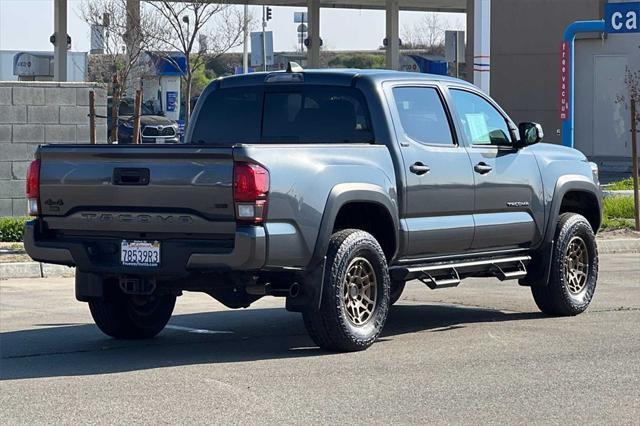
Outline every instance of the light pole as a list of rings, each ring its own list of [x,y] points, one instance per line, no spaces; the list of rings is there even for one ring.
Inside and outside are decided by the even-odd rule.
[[[248,40],[249,36],[248,31],[248,6],[246,3],[244,6],[243,29],[243,73],[246,74],[248,73]]]
[[[263,71],[267,71],[266,54],[266,28],[267,24],[266,9],[266,5],[263,5],[262,10],[262,55],[263,67]]]

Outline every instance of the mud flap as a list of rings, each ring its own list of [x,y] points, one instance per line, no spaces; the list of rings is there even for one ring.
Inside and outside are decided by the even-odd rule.
[[[550,274],[552,253],[553,253],[554,241],[546,243],[536,251],[527,267],[528,272],[526,276],[518,281],[520,286],[535,287],[543,287],[548,285],[549,278]]]
[[[75,292],[77,301],[87,302],[91,299],[98,298],[102,298],[104,295],[104,291],[103,278],[99,275],[83,272],[76,270],[75,281]]]
[[[301,312],[311,310],[317,311],[320,307],[322,297],[326,260],[326,255],[320,263],[303,274],[301,280],[301,292],[296,298],[287,297],[286,302],[286,310],[293,312]]]

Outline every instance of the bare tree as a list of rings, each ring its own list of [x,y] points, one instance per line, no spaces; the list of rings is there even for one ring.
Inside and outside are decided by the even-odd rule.
[[[445,17],[441,14],[431,12],[424,15],[422,19],[411,26],[404,26],[402,32],[402,44],[404,48],[419,49],[424,49],[430,52],[437,53],[443,49],[445,34],[445,30],[452,30],[462,27],[461,20]]]
[[[633,187],[634,189],[634,211],[635,227],[636,231],[640,231],[640,198],[638,176],[639,172],[638,167],[638,136],[640,124],[640,70],[634,72],[628,66],[625,71],[625,77],[624,81],[627,89],[627,93],[616,96],[616,103],[621,103],[630,111],[631,127],[632,174]]]
[[[628,66],[625,71],[625,77],[624,81],[627,89],[627,94],[618,95],[616,98],[616,103],[620,103],[625,105],[625,108],[630,109],[632,103],[640,106],[640,70],[634,72]],[[636,107],[636,115],[635,119],[637,124],[640,125],[640,109]]]
[[[139,20],[130,18],[126,0],[83,0],[79,7],[81,18],[91,26],[96,26],[101,29],[100,39],[104,54],[94,62],[95,68],[93,77],[97,80],[111,83],[112,101],[112,123],[110,131],[111,141],[117,140],[117,112],[120,101],[137,70],[142,52],[148,49],[151,40],[150,31],[156,28],[152,23],[150,14],[147,9],[142,8]]]
[[[194,74],[205,65],[206,60],[214,59],[243,42],[244,17],[241,10],[223,2],[215,4],[205,0],[199,0],[187,2],[177,2],[166,0],[149,2],[151,9],[155,10],[156,16],[155,23],[161,27],[162,31],[157,30],[152,32],[155,38],[160,54],[171,51],[176,51],[184,55],[186,62],[186,72],[182,79],[184,84],[185,102],[185,125],[187,124],[191,113],[191,105],[190,101]],[[172,56],[166,55],[165,59],[170,61],[174,60]]]

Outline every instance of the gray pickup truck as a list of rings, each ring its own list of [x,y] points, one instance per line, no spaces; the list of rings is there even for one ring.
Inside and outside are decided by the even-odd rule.
[[[601,198],[596,167],[576,150],[540,142],[544,134],[537,123],[514,124],[495,102],[469,83],[445,77],[378,70],[304,70],[292,64],[286,71],[220,78],[210,84],[198,101],[183,145],[42,145],[29,169],[27,188],[30,214],[37,217],[25,226],[25,246],[35,260],[76,267],[76,298],[87,303],[100,330],[115,338],[149,338],[160,332],[169,320],[177,297],[184,291],[204,292],[231,308],[244,308],[265,295],[285,297],[287,310],[300,312],[314,343],[329,350],[352,351],[368,348],[382,332],[391,305],[399,299],[407,280],[419,280],[432,290],[454,286],[466,277],[494,277],[530,287],[539,310],[550,315],[575,315],[585,310],[592,299],[599,269],[595,233],[601,224]]]

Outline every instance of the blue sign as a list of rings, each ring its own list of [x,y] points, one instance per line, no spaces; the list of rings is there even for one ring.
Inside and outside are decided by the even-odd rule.
[[[630,2],[626,3],[607,3],[605,6],[605,24],[607,33],[629,33],[640,32],[640,2]]]
[[[185,76],[187,72],[186,59],[184,55],[177,53],[170,53],[162,56],[153,52],[146,52],[148,56],[148,64],[154,70],[156,75],[163,76]]]
[[[167,91],[166,94],[166,111],[168,112],[172,112],[176,111],[177,92],[175,91]]]

